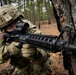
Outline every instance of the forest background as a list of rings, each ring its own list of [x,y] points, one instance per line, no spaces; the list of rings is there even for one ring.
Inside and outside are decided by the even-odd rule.
[[[40,21],[41,22],[44,23],[46,20],[49,25],[54,18],[54,16],[52,8],[51,1],[49,0],[0,0],[0,6],[10,4],[14,5],[17,9],[18,7],[18,11],[19,10],[24,14],[25,18],[31,21],[32,22],[34,23],[32,24],[38,25],[39,29],[40,27],[40,23],[41,25]]]
[[[7,5],[8,4],[12,4],[15,8],[19,8],[17,9],[22,12],[24,14],[25,18],[25,19],[30,20],[33,24],[39,26],[37,27],[41,29],[40,30],[44,33],[42,34],[47,34],[51,35],[49,34],[55,35],[59,35],[60,34],[57,28],[57,27],[54,16],[51,2],[50,0],[0,0],[0,6]],[[52,57],[54,61],[54,62],[51,66],[52,71],[52,75],[68,75],[68,72],[64,70],[63,63],[63,57],[61,52],[59,53],[50,53],[50,54]],[[1,65],[0,64],[0,69],[3,69],[9,67],[8,65],[9,65],[8,61],[7,63],[5,63]]]

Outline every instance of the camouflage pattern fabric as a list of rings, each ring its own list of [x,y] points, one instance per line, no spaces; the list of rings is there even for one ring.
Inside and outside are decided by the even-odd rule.
[[[5,46],[6,45],[2,45],[3,37],[2,38],[2,33],[0,33],[0,43],[1,41],[0,46],[0,58],[1,62],[5,62],[6,60],[11,59],[10,62],[12,65],[16,67],[15,71],[14,71],[13,75],[50,75],[51,72],[50,65],[52,62],[52,61],[48,52],[46,52],[43,50],[36,48],[33,47],[27,44],[24,44],[22,48],[22,49],[17,48],[16,46],[18,45],[17,42],[12,42],[11,44],[7,43],[9,44]],[[34,25],[27,20],[27,21],[22,19],[23,17],[24,16],[20,13],[22,12],[20,12],[12,6],[10,5],[5,5],[1,7],[0,10],[0,16],[1,14],[0,19],[0,27],[3,31],[3,27],[9,25],[17,19],[24,21],[24,22],[29,24],[29,29],[28,33],[41,34],[41,31],[35,26],[37,25]],[[8,52],[12,55],[10,59],[9,56]],[[5,55],[6,54],[8,55]]]
[[[0,63],[2,63],[2,51],[4,47],[0,47]]]
[[[39,54],[40,58],[38,56],[38,59],[37,57],[35,61],[33,57],[31,57],[30,61],[32,62],[28,64],[27,65],[27,66],[21,69],[17,68],[15,70],[13,74],[14,75],[50,75],[51,73],[50,64],[52,63],[52,59],[50,62],[47,58],[43,57],[46,56],[46,52],[42,51],[41,54],[42,52],[43,56],[42,55],[40,56]],[[38,48],[38,50],[39,50],[39,49]],[[40,49],[40,51],[41,51],[41,50]],[[36,58],[36,55],[35,56]],[[42,56],[42,57],[41,58],[41,56]],[[50,59],[51,59],[51,58],[50,57]]]
[[[24,57],[24,59],[22,60],[22,57],[21,60],[19,61],[20,63],[19,64],[21,65],[20,67],[18,64],[17,68],[15,70],[13,75],[50,75],[51,73],[50,65],[52,63],[52,59],[51,58],[49,58],[50,56],[49,56],[49,53],[42,50],[42,49],[39,49],[39,48],[34,48],[29,45],[28,44],[24,45],[24,49],[23,49],[22,53]],[[40,30],[39,31],[36,31],[36,29],[33,30],[34,31],[34,33],[38,33],[39,32],[41,33]],[[29,60],[29,62],[27,60],[25,62],[20,62],[24,60],[27,58]],[[23,64],[23,66],[25,66],[25,67],[21,68]],[[30,54],[28,54],[28,51],[31,51],[29,52]],[[27,65],[24,65],[24,64],[27,64]],[[48,59],[50,59],[50,61]],[[33,52],[33,51],[35,51]],[[37,29],[38,30],[38,29]],[[27,49],[27,50],[26,50]],[[20,64],[21,63],[21,64]],[[20,68],[21,68],[21,69]]]
[[[12,57],[10,63],[17,68],[15,70],[13,74],[14,75],[50,75],[51,73],[50,64],[52,63],[52,59],[50,58],[49,53],[44,51],[44,50],[37,48],[32,47],[28,44],[24,44],[23,48],[22,49],[21,48],[23,57],[18,57],[20,58],[14,57]],[[18,49],[14,49],[16,48],[15,45],[16,44],[11,44],[13,45],[5,46],[1,46],[2,48],[1,49],[1,53],[0,52],[1,55],[1,62],[2,61],[6,61],[7,58],[3,58],[4,56],[2,58],[2,52],[5,53],[7,53],[8,50],[11,54],[13,53],[14,54],[15,52],[15,56],[17,52],[18,54]],[[41,31],[34,27],[35,28],[30,28],[29,33],[41,34]],[[51,61],[48,60],[49,58],[50,60]]]
[[[2,63],[2,54],[4,46],[2,44],[3,39],[3,35],[1,31],[0,32],[0,63]]]
[[[45,63],[44,65],[40,65],[36,63],[32,63],[34,64],[26,65],[28,66],[22,69],[21,70],[16,68],[13,74],[14,75],[51,75],[51,71],[49,66]]]
[[[23,18],[24,16],[19,10],[18,12],[18,8],[17,10],[14,6],[7,4],[9,5],[5,5],[1,7],[0,8],[0,28],[5,26],[9,24],[13,21],[19,17]]]

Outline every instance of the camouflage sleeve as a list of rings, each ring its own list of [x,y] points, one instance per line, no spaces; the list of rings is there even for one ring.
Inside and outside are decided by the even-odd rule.
[[[2,63],[5,57],[4,55],[7,53],[7,46],[3,44],[2,43],[4,39],[3,38],[3,34],[0,30],[0,63]]]
[[[0,45],[0,63],[2,63],[6,61],[7,61],[8,51],[7,50],[7,46],[3,45]]]
[[[44,49],[37,48],[37,55],[36,56],[38,57],[36,62],[39,63],[43,63],[44,61],[44,63],[48,61],[50,63],[50,65],[53,61],[52,57],[51,57],[49,52],[42,50]],[[32,28],[31,28],[29,32],[35,34],[42,34],[42,32],[36,27]]]
[[[7,50],[7,46],[1,46],[0,49],[0,63],[4,63],[4,62],[8,61],[8,60],[10,56],[10,55]]]
[[[0,63],[2,63],[2,53],[4,46],[0,47]]]
[[[39,57],[36,62],[40,63],[41,64],[47,63],[47,61],[49,65],[50,64],[54,61],[53,60],[49,52],[42,50],[44,49],[37,48],[37,56],[39,56]]]
[[[3,34],[0,30],[0,63],[2,63],[2,54],[4,47],[2,44],[3,40]]]

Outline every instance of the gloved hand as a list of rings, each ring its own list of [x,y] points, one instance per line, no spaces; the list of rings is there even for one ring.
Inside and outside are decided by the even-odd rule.
[[[23,44],[22,49],[19,49],[17,46],[20,44],[16,42],[12,42],[7,48],[8,52],[13,55],[23,54],[22,55],[22,56],[28,58],[32,56],[37,52],[36,48],[32,47],[28,44]]]
[[[28,44],[24,44],[21,50],[22,52],[23,57],[24,57],[28,58],[32,56],[37,52],[36,48],[32,47]]]
[[[10,54],[15,55],[17,55],[21,53],[21,51],[17,46],[20,44],[17,42],[12,42],[8,47],[7,45],[7,50]]]

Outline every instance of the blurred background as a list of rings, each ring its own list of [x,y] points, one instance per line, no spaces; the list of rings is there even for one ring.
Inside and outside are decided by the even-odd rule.
[[[40,24],[45,24],[43,23],[47,22],[47,24],[51,24],[51,21],[54,20],[54,16],[52,8],[52,5],[50,0],[0,0],[0,6],[7,5],[7,4],[11,4],[17,8],[19,9],[17,10],[19,10],[24,14],[25,18],[29,20],[34,24],[38,25],[39,29],[40,28]]]
[[[49,0],[0,0],[0,6],[7,5],[8,4],[12,4],[15,8],[19,8],[17,9],[22,12],[24,14],[25,18],[25,19],[29,20],[35,25],[37,25],[40,30],[41,30],[43,34],[52,35],[57,35],[58,36],[60,34],[57,28],[56,20],[55,20],[53,11],[51,1]],[[63,63],[63,57],[61,52],[57,52],[59,53],[50,53],[50,54],[52,57],[54,62],[51,66],[52,71],[52,75],[68,75],[68,72],[64,70]],[[5,63],[1,65],[0,64],[0,69],[6,68],[10,66],[8,66],[9,64],[9,62]]]

